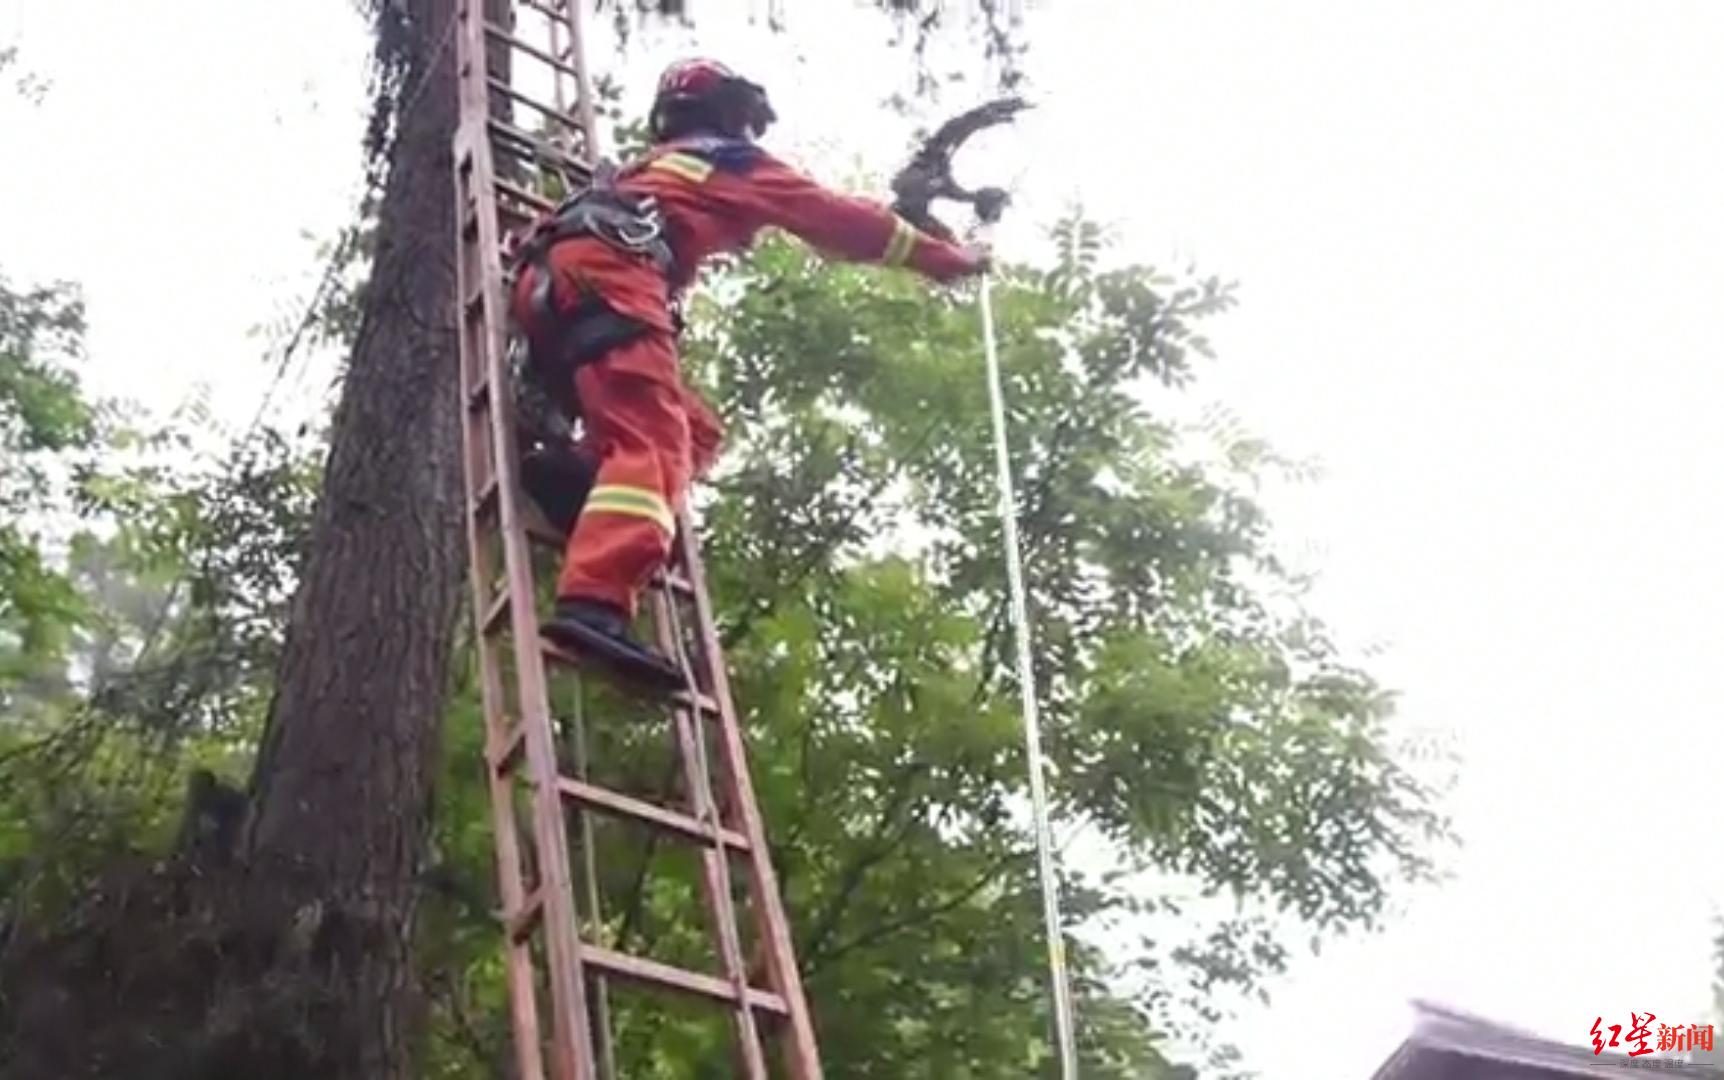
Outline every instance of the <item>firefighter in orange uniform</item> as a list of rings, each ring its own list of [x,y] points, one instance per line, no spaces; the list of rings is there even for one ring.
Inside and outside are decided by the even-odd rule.
[[[607,176],[540,222],[522,245],[512,308],[536,361],[571,376],[585,431],[580,453],[592,473],[559,480],[579,504],[558,582],[556,610],[541,628],[545,636],[657,688],[681,688],[682,678],[674,663],[632,640],[628,632],[641,590],[666,560],[688,487],[710,467],[721,445],[722,424],[680,378],[675,305],[708,256],[746,249],[764,226],[780,227],[832,258],[909,268],[934,281],[949,282],[985,270],[986,253],[935,238],[913,227],[883,204],[829,190],[765,152],[754,142],[776,118],[763,89],[712,60],[674,63],[661,77],[649,121],[653,145],[641,158]]]

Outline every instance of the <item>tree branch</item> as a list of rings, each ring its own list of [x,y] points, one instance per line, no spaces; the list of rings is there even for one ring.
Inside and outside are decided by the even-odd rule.
[[[618,930],[617,942],[619,948],[624,948],[638,928],[638,924],[644,916],[645,898],[644,888],[648,870],[655,853],[659,834],[658,830],[652,829],[647,832],[640,845],[640,855],[633,880],[626,898],[624,916]],[[673,754],[667,765],[667,772],[660,786],[660,801],[669,794],[674,784],[678,760]]]
[[[763,607],[747,612],[721,636],[721,645],[726,651],[736,646],[758,620],[769,615],[776,609],[778,600],[798,587],[835,549],[843,536],[855,523],[865,509],[872,504],[892,481],[902,474],[902,470],[888,470],[869,488],[844,517],[823,533],[816,544]],[[946,414],[937,414],[907,449],[903,460],[910,460],[920,453],[932,436],[945,422]]]
[[[897,821],[903,810],[910,805],[917,780],[927,773],[929,767],[917,762],[905,770],[877,824],[869,843],[840,876],[840,884],[822,913],[814,922],[804,944],[798,949],[798,953],[819,953],[825,942],[833,935],[870,869],[882,862],[901,846],[907,835],[908,820],[901,824]]]
[[[1026,860],[1027,856],[1021,852],[1010,852],[992,863],[968,886],[956,895],[941,903],[883,923],[828,951],[811,951],[805,955],[803,965],[805,977],[812,978],[820,966],[827,964],[852,951],[878,943],[891,936],[930,921],[963,905],[998,878],[1011,863]]]

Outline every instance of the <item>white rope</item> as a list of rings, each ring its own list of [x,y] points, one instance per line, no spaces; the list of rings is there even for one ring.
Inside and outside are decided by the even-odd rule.
[[[1077,1080],[1077,1065],[1073,1009],[1064,955],[1062,922],[1060,914],[1039,732],[1039,713],[1033,667],[1031,639],[1016,523],[1016,506],[1011,477],[1004,404],[991,295],[991,273],[984,273],[980,283],[980,305],[995,438],[1000,504],[1022,701],[1029,774],[1048,949],[1049,972],[1053,988],[1057,1039],[1063,1080]]]

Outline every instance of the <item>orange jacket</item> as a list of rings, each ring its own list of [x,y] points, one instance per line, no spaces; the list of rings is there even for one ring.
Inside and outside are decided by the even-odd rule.
[[[664,214],[668,239],[676,259],[669,281],[643,261],[618,252],[597,239],[579,238],[560,243],[550,256],[552,266],[575,272],[619,311],[667,332],[671,329],[670,300],[696,278],[704,261],[717,254],[746,250],[765,226],[780,227],[827,255],[847,261],[906,267],[937,281],[948,281],[975,271],[973,257],[959,247],[919,231],[882,203],[829,190],[747,140],[694,136],[661,144],[619,172],[615,186],[625,193],[654,195]],[[554,285],[559,306],[566,309],[575,299],[563,272]]]

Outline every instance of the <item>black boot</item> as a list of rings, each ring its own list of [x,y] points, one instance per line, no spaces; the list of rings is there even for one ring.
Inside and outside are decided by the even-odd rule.
[[[523,454],[520,462],[522,486],[554,529],[566,536],[572,531],[594,483],[598,466],[591,458],[569,446],[541,446]]]
[[[684,689],[687,683],[680,669],[669,660],[632,640],[628,631],[628,619],[620,609],[601,602],[575,599],[558,599],[552,618],[541,624],[541,633],[558,644],[601,662],[631,681],[666,692]]]

